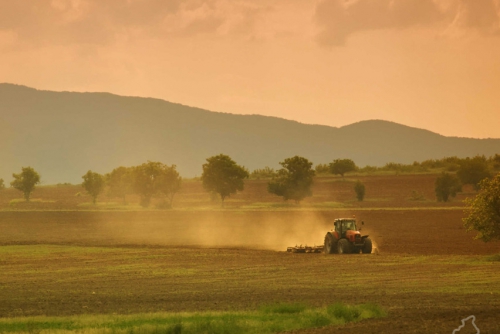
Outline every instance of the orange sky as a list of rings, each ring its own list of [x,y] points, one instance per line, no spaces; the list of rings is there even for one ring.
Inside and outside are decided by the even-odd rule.
[[[500,138],[500,0],[186,0],[0,0],[0,82],[10,82],[48,90],[105,91],[123,95],[154,97],[211,110],[235,113],[272,115],[302,122],[340,126],[368,119],[383,119],[430,130],[448,136]]]

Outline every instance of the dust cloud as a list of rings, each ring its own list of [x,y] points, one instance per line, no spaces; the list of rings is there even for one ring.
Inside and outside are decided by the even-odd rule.
[[[0,222],[0,244],[24,244],[35,243],[93,245],[112,245],[214,247],[246,248],[285,251],[287,247],[299,245],[316,246],[323,245],[326,232],[332,230],[334,218],[350,216],[347,212],[292,211],[171,211],[103,212],[49,212],[25,213],[14,215],[5,215]],[[374,239],[368,228],[361,233],[368,234]],[[374,250],[380,245],[374,242]]]
[[[287,246],[304,245],[322,245],[324,236],[333,224],[329,224],[322,216],[312,212],[285,212],[275,213],[247,212],[243,213],[231,212],[199,212],[194,214],[190,213],[168,215],[128,221],[113,221],[103,222],[99,227],[100,233],[103,237],[107,235],[109,240],[115,243],[163,245],[179,245],[209,247],[237,247],[276,250],[286,250]]]

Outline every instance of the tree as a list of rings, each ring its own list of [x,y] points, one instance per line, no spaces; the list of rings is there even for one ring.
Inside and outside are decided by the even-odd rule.
[[[467,158],[461,161],[459,170],[457,171],[457,175],[463,184],[469,184],[473,185],[476,190],[479,189],[479,184],[483,179],[491,177],[491,172],[490,172],[486,158],[481,156],[477,156],[473,158]]]
[[[168,166],[159,162],[154,162],[148,161],[148,162],[133,168],[133,180],[132,185],[134,192],[140,195],[141,199],[140,204],[144,207],[149,207],[152,197],[160,193],[164,194],[170,201],[169,205],[172,205],[173,196],[179,191],[181,183],[181,179],[176,170],[176,165]]]
[[[495,156],[490,157],[490,163],[492,167],[495,171],[500,171],[500,155],[498,154],[493,155]]]
[[[476,230],[478,232],[475,238],[487,242],[491,240],[500,240],[500,172],[492,180],[485,179],[479,183],[480,192],[473,198],[467,198],[466,201],[467,206],[466,211],[467,217],[463,218],[464,225],[468,231]]]
[[[462,186],[459,178],[455,175],[448,173],[444,172],[439,176],[438,176],[435,182],[435,191],[438,202],[447,202],[450,196],[455,197],[458,192],[462,191]]]
[[[357,200],[361,202],[362,201],[363,201],[365,194],[365,185],[359,180],[355,183],[354,189],[356,193]]]
[[[168,206],[172,207],[174,195],[180,190],[181,186],[182,179],[176,169],[175,165],[169,166],[171,167],[165,165],[159,180],[159,184],[158,188],[159,192],[166,196],[168,200]]]
[[[121,198],[124,204],[126,203],[126,196],[132,192],[132,172],[131,168],[123,167],[117,167],[112,172],[105,175],[105,180],[108,187],[108,193],[112,196]]]
[[[201,178],[204,188],[208,191],[213,192],[219,195],[222,201],[221,205],[223,205],[225,198],[244,189],[244,179],[249,177],[249,173],[245,168],[238,165],[227,155],[220,154],[206,159],[207,163],[203,164],[203,172]]]
[[[0,179],[0,190],[4,189],[5,187],[4,180],[2,179]]]
[[[341,175],[343,179],[345,173],[352,172],[350,171],[354,171],[358,168],[357,167],[354,162],[350,159],[336,159],[331,163],[329,164],[330,170],[331,173],[335,175]]]
[[[268,191],[279,196],[283,197],[285,201],[291,199],[298,203],[304,198],[312,195],[311,187],[313,183],[313,179],[315,175],[315,172],[312,168],[312,163],[305,158],[297,156],[285,159],[284,161],[279,163],[284,167],[278,171],[277,174],[268,185]]]
[[[29,202],[31,194],[35,190],[36,185],[40,183],[40,175],[31,167],[22,167],[21,173],[17,174],[13,174],[14,179],[11,183],[11,186],[16,189],[23,192],[25,200]]]
[[[93,204],[96,204],[97,198],[99,195],[104,189],[105,185],[105,181],[104,177],[100,174],[93,172],[90,169],[86,174],[82,176],[83,180],[82,187],[90,194],[93,199]]]

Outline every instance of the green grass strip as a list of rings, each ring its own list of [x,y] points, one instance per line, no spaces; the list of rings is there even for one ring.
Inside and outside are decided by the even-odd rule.
[[[332,325],[340,325],[365,319],[384,317],[386,313],[382,308],[373,304],[364,304],[353,306],[338,303],[321,308],[315,308],[302,304],[277,303],[261,306],[258,310],[246,311],[224,312],[176,313],[163,313],[124,315],[87,315],[63,317],[45,317],[41,316],[21,318],[0,318],[0,333],[18,333],[41,334],[55,333],[59,334],[68,333],[95,334],[151,334],[164,333],[179,334],[204,333],[209,334],[240,333],[244,334],[261,333],[272,333],[322,327]]]

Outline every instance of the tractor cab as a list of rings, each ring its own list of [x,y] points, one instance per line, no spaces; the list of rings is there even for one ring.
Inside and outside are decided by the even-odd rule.
[[[345,238],[347,233],[348,234],[359,234],[356,224],[356,220],[354,219],[336,219],[334,223],[335,227],[335,232],[337,232],[340,237],[341,238]],[[346,233],[349,231],[353,231],[354,232]]]

